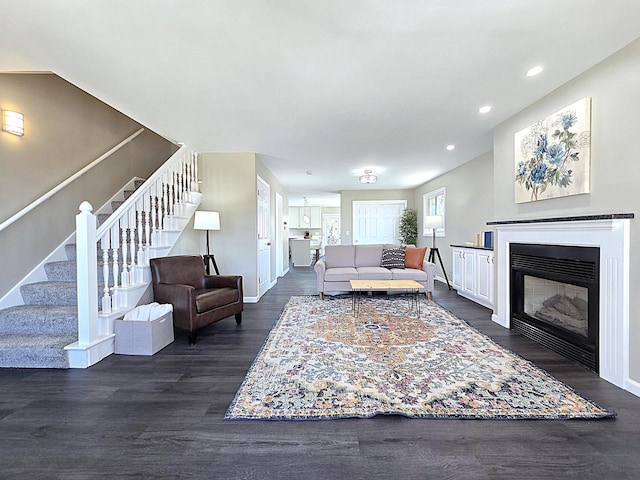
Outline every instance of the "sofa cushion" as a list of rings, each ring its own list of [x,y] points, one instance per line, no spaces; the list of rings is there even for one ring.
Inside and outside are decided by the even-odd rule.
[[[426,253],[427,247],[419,248],[411,247],[407,247],[405,251],[405,268],[422,269],[422,266],[424,259]]]
[[[358,277],[361,280],[392,280],[392,274],[390,270],[386,268],[379,266],[374,267],[357,267]]]
[[[384,248],[382,254],[382,259],[381,266],[389,269],[393,268],[397,268],[401,269],[404,268],[405,247],[401,247],[399,248]]]
[[[327,268],[340,267],[355,267],[355,246],[351,245],[334,245],[334,246],[325,246],[325,262]]]
[[[403,269],[391,269],[392,276],[394,280],[406,280],[425,281],[429,278],[425,271],[416,269],[405,268]]]
[[[357,245],[355,249],[355,267],[380,267],[382,262],[382,256],[383,248],[381,244],[376,245]]]
[[[354,280],[358,280],[358,273],[356,269],[352,267],[336,267],[332,268],[327,268],[324,275],[324,282],[334,282]]]

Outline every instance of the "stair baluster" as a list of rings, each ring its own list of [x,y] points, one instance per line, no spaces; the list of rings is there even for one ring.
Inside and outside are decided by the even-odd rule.
[[[85,201],[76,219],[78,223],[76,242],[82,255],[78,260],[78,279],[93,277],[95,308],[90,301],[78,309],[78,342],[66,346],[70,366],[76,368],[86,368],[113,352],[113,320],[122,316],[140,301],[146,289],[149,256],[167,254],[178,236],[169,233],[169,231],[184,229],[187,221],[181,217],[193,215],[197,206],[190,203],[191,191],[197,191],[197,155],[183,146],[130,197],[97,229],[95,225],[96,215],[92,215],[92,207]],[[98,317],[98,277],[96,240],[99,236],[100,242],[104,285],[102,301],[102,311]],[[93,241],[93,262],[89,252]],[[89,298],[90,290],[81,294]],[[78,296],[82,292],[78,284]],[[179,212],[179,219],[174,215]],[[110,289],[110,278],[113,284]]]

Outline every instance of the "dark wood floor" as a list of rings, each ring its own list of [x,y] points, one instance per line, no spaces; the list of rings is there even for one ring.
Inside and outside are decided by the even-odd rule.
[[[311,268],[295,268],[256,304],[246,305],[243,324],[237,328],[233,317],[201,330],[196,346],[188,346],[186,335],[178,335],[175,342],[152,357],[113,355],[88,370],[0,370],[0,479],[22,479],[151,478],[254,479],[630,479],[640,479],[640,399],[598,378],[585,368],[491,322],[490,311],[454,294],[438,283],[433,299],[510,349],[531,360],[594,401],[619,413],[616,419],[589,421],[560,421],[414,420],[398,416],[322,421],[222,421],[222,417],[272,325],[291,294],[315,294],[315,276]]]

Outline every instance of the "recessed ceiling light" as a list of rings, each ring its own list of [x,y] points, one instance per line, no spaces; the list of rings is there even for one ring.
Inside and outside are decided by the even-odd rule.
[[[490,112],[492,108],[490,105],[486,105],[481,107],[480,106],[479,113],[484,114]]]
[[[455,145],[451,144],[447,145],[446,149],[450,151],[454,150],[455,149]]]
[[[541,66],[535,66],[527,71],[526,76],[529,77],[537,76],[538,75],[543,71],[543,67]]]

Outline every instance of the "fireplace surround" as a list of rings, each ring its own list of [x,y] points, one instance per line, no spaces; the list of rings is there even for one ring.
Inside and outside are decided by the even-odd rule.
[[[496,264],[496,294],[493,321],[507,328],[511,327],[511,282],[510,249],[512,243],[523,243],[545,245],[569,245],[599,248],[599,283],[598,306],[599,312],[597,369],[600,377],[622,388],[637,393],[637,384],[629,379],[629,297],[630,221],[635,215],[630,214],[611,214],[570,217],[501,221],[487,222],[496,232],[495,248]]]

